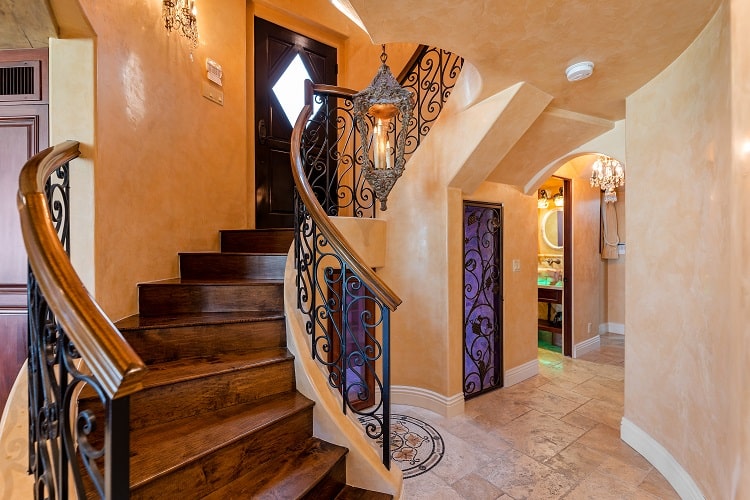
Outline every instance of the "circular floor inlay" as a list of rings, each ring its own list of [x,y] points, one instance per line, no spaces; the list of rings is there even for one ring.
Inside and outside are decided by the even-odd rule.
[[[422,420],[409,416],[397,414],[391,414],[391,421],[390,445],[392,460],[402,469],[404,479],[417,476],[431,469],[440,462],[444,454],[444,442],[442,437],[436,429]],[[372,420],[372,417],[361,417],[359,421],[366,422]],[[382,440],[378,443],[382,446]]]

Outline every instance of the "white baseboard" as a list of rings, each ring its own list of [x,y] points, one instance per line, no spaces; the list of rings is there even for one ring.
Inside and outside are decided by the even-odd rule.
[[[624,416],[621,421],[621,439],[638,452],[658,470],[671,485],[683,500],[705,500],[704,496],[693,479],[666,449],[648,434]]]
[[[599,334],[593,337],[573,346],[573,350],[572,357],[576,358],[586,353],[599,348],[600,344],[600,339]]]
[[[599,334],[610,333],[622,335],[626,334],[625,333],[625,326],[621,323],[616,323],[610,322],[608,323],[603,323],[599,325]]]
[[[539,368],[537,358],[521,365],[507,370],[504,372],[503,387],[508,387],[514,385],[534,376],[539,373]]]
[[[461,393],[448,397],[426,389],[409,386],[399,386],[391,385],[391,403],[416,406],[430,410],[446,417],[450,417],[463,414],[464,410],[464,395]]]

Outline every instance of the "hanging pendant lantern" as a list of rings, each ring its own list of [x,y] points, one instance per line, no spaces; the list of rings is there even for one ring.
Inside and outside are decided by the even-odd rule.
[[[353,96],[353,108],[356,124],[360,132],[363,146],[363,175],[372,188],[376,199],[380,201],[380,209],[386,211],[387,197],[396,181],[402,174],[405,168],[404,155],[407,129],[412,116],[412,94],[406,89],[401,87],[386,63],[387,57],[385,46],[382,44],[381,65],[375,77],[369,86]],[[401,124],[396,123],[400,115]]]

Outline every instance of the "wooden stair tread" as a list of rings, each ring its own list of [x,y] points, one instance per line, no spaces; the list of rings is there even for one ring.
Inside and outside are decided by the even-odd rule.
[[[158,316],[148,316],[144,317],[137,314],[118,321],[115,326],[122,331],[163,328],[175,328],[202,325],[212,325],[242,323],[250,323],[263,321],[284,319],[284,315],[280,312],[270,311],[240,311],[238,312],[229,312],[181,314]]]
[[[172,278],[144,283],[139,284],[139,287],[165,286],[196,285],[214,286],[231,285],[245,285],[249,286],[275,284],[283,285],[284,281],[283,277],[278,278],[258,278],[224,279],[195,279]]]
[[[193,462],[251,434],[266,428],[288,416],[310,408],[314,403],[297,392],[289,392],[270,397],[258,402],[238,405],[178,421],[167,422],[133,432],[131,436],[131,488],[140,486]]]
[[[385,493],[362,489],[348,485],[347,484],[335,498],[335,500],[392,500],[393,496]]]
[[[314,491],[315,486],[322,481],[338,462],[344,458],[349,451],[345,448],[311,437],[300,445],[279,455],[278,459],[261,470],[251,471],[207,496],[204,500],[220,500],[230,498],[276,499],[298,499]]]
[[[152,387],[177,383],[209,376],[262,366],[295,359],[293,355],[285,348],[270,348],[252,351],[242,354],[220,354],[201,359],[190,358],[151,365],[149,367],[149,371],[143,381],[144,389]]]

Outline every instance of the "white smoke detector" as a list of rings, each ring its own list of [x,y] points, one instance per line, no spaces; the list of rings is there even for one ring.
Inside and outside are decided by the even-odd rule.
[[[594,63],[590,61],[584,61],[570,65],[566,70],[566,76],[568,81],[572,82],[582,80],[587,78],[591,76],[593,72]]]

